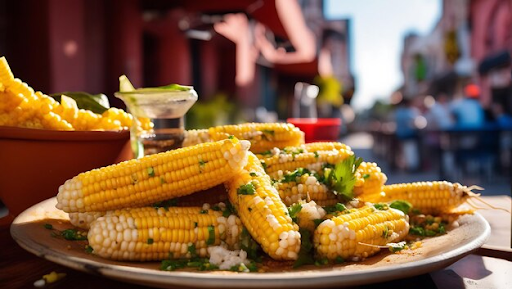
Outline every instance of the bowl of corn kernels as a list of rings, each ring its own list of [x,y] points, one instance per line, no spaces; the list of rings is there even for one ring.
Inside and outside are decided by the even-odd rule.
[[[34,90],[25,83],[14,77],[4,57],[0,61],[0,199],[7,208],[11,217],[17,215],[30,206],[55,195],[59,187],[65,180],[82,172],[127,160],[133,157],[130,141],[130,129],[133,123],[142,129],[152,127],[149,119],[135,119],[129,114],[120,109],[104,107],[102,110],[81,108],[82,103],[95,103],[86,97],[72,97],[64,95],[53,97]]]

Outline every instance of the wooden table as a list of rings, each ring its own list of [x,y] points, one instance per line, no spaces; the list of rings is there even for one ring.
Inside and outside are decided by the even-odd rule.
[[[364,286],[362,288],[376,289],[389,288],[413,288],[417,289],[430,288],[448,288],[452,289],[463,288],[512,288],[512,279],[510,275],[512,271],[511,226],[511,215],[502,211],[483,210],[479,212],[489,221],[492,231],[491,237],[481,249],[463,258],[445,269],[413,277]],[[24,250],[16,244],[9,234],[9,224],[0,224],[0,288],[35,288],[33,283],[44,275],[54,271],[68,274],[65,278],[44,288],[147,288],[149,287],[125,283],[73,270],[38,257]],[[511,208],[511,198],[507,196],[483,197],[488,202],[500,207]]]

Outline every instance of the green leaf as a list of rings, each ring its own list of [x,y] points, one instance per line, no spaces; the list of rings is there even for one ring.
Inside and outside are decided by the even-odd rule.
[[[294,182],[299,178],[305,174],[309,174],[311,173],[308,169],[302,168],[297,168],[297,169],[290,173],[284,175],[282,180],[281,181],[282,183],[293,182]]]
[[[328,175],[327,184],[332,191],[337,195],[346,200],[352,200],[354,196],[353,194],[353,190],[356,180],[355,173],[357,169],[363,160],[360,158],[356,158],[355,155],[351,155],[351,156],[341,162],[337,163],[332,171]]]
[[[45,225],[44,223],[44,228],[50,230],[54,229],[52,228],[54,227],[50,224],[46,223]]]
[[[241,185],[237,190],[237,194],[242,195],[255,195],[253,194],[257,191],[256,190],[254,186],[252,183],[247,183],[249,184]]]
[[[406,245],[406,242],[404,241],[397,243],[390,243],[386,244],[391,252],[395,253],[404,249],[405,249]]]
[[[69,229],[61,231],[61,236],[65,238],[64,239],[73,241],[82,240],[87,240],[87,234],[84,234],[75,229]]]
[[[73,99],[76,101],[78,108],[83,109],[89,110],[97,114],[101,114],[110,108],[109,102],[107,96],[103,94],[91,94],[84,92],[62,92],[49,95],[61,103],[61,96],[64,95]]]
[[[208,233],[208,239],[206,240],[206,244],[209,245],[213,245],[215,242],[215,231],[214,226],[211,225],[207,227]]]
[[[388,210],[389,206],[387,204],[383,203],[377,203],[373,205],[375,209],[380,210]]]
[[[296,203],[289,207],[288,206],[288,211],[290,216],[294,222],[297,222],[297,218],[298,214],[301,210],[302,209],[302,205],[298,203]]]
[[[344,204],[338,203],[336,205],[323,207],[327,214],[331,214],[335,213],[340,212],[340,213],[346,211],[347,209]]]
[[[311,232],[308,230],[299,228],[299,232],[301,235],[301,245],[297,260],[293,263],[293,268],[301,267],[299,266],[305,265],[314,264],[315,262],[312,251],[313,247]]]
[[[412,208],[412,204],[404,200],[395,200],[397,201],[393,201],[389,206],[390,207],[401,211],[405,214],[407,215],[411,209]]]

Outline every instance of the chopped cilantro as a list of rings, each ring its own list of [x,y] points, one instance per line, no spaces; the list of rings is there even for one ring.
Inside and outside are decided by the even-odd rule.
[[[296,222],[297,222],[298,213],[301,211],[302,207],[302,205],[298,203],[296,203],[289,207],[288,208],[289,215],[295,223]]]
[[[200,210],[199,213],[202,214],[208,214],[208,210]]]
[[[411,226],[409,230],[409,234],[413,235],[426,236],[424,228],[423,228],[419,226]]]
[[[390,251],[394,253],[398,252],[405,249],[406,245],[406,242],[404,241],[397,243],[388,243],[387,245]]]
[[[160,182],[161,184],[165,184],[166,182],[165,178],[164,177],[160,177]]]
[[[237,189],[237,193],[240,195],[254,195],[254,194],[256,190],[253,184],[251,183],[247,183],[249,184],[242,185]]]
[[[327,265],[329,262],[330,261],[326,258],[321,258],[323,259],[316,260],[315,263],[316,266],[320,266]]]
[[[152,206],[158,209],[159,208],[161,207],[165,209],[166,210],[168,210],[169,207],[173,207],[177,205],[179,200],[179,198],[175,198],[173,199],[167,200],[155,203]]]
[[[234,137],[233,135],[229,135],[228,138],[229,139],[231,140],[235,138]]]
[[[344,204],[338,203],[336,205],[323,207],[326,212],[326,213],[331,214],[339,212],[343,212],[347,210],[347,209]]]
[[[193,244],[192,244],[188,246],[187,251],[193,256],[197,255],[196,254],[196,246]]]
[[[351,155],[351,156],[341,162],[337,163],[332,171],[329,173],[327,183],[330,189],[332,189],[335,194],[341,197],[346,200],[350,200],[353,199],[353,190],[356,180],[355,173],[357,169],[363,160],[360,158],[356,158],[355,155]]]
[[[335,263],[338,264],[344,263],[345,261],[342,257],[338,256],[335,258]]]
[[[313,220],[315,227],[315,228],[319,226],[321,222],[322,223],[324,220],[322,219],[315,219]]]
[[[389,227],[387,226],[386,226],[382,233],[382,238],[386,239],[388,238],[390,233],[389,231]]]
[[[85,252],[89,254],[91,254],[93,252],[93,248],[89,245],[86,245],[85,248]]]
[[[80,240],[87,240],[87,234],[85,233],[83,233],[75,229],[69,229],[61,231],[61,236],[65,238],[64,239],[73,241]]]
[[[365,178],[365,180],[369,178],[370,178],[370,174],[365,174],[361,177],[363,177],[364,180]]]
[[[406,201],[402,200],[395,200],[397,201],[393,201],[389,206],[390,207],[401,211],[405,214],[408,214],[412,207],[412,204]]]
[[[256,177],[257,175],[258,174],[254,172],[250,172],[250,176],[252,177]]]
[[[272,151],[270,150],[265,151],[260,153],[259,154],[265,157],[268,157],[273,155]]]
[[[311,173],[308,169],[302,168],[297,168],[297,169],[290,173],[284,175],[283,179],[281,181],[282,183],[293,182],[294,182],[299,178],[305,174],[309,174]]]
[[[383,203],[377,203],[373,205],[376,208],[374,209],[381,210],[388,210],[389,206],[387,204]]]
[[[45,225],[44,223],[44,228],[50,230],[54,229],[52,228],[54,227],[50,224],[46,223]]]
[[[155,172],[153,167],[148,167],[147,170],[147,172],[150,177],[154,177],[155,176]]]
[[[264,170],[267,170],[268,166],[264,161],[260,161],[261,164]]]
[[[201,159],[200,161],[199,159],[199,163],[200,167],[204,167],[207,162]]]
[[[207,227],[208,233],[208,239],[206,240],[206,244],[209,245],[213,245],[215,242],[215,231],[214,226],[211,225]]]
[[[313,246],[312,240],[312,236],[310,231],[306,229],[299,228],[299,232],[301,235],[301,244],[300,249],[297,260],[293,263],[293,268],[301,267],[299,266],[313,264],[315,263],[312,252]]]
[[[147,244],[151,245],[152,244],[154,243],[154,239],[150,238],[147,239]]]
[[[319,155],[317,151],[312,152],[314,153],[314,156],[317,160],[319,157]]]

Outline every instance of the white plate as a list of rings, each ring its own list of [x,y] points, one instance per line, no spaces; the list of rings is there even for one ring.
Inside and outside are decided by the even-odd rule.
[[[310,266],[291,271],[262,273],[251,273],[178,271],[170,272],[158,270],[159,262],[138,263],[134,262],[119,262],[107,260],[88,254],[84,250],[85,242],[69,241],[52,237],[49,230],[45,229],[43,224],[50,223],[57,229],[70,228],[67,215],[54,208],[57,201],[53,198],[42,202],[26,210],[15,219],[11,227],[11,235],[19,245],[30,252],[59,264],[78,270],[128,282],[159,287],[188,286],[207,288],[221,287],[226,288],[298,288],[360,285],[403,278],[426,273],[446,267],[484,244],[490,233],[490,226],[480,214],[462,216],[459,220],[460,226],[449,231],[446,235],[424,240],[421,248],[412,251],[396,254],[383,252],[362,262],[323,267]]]

